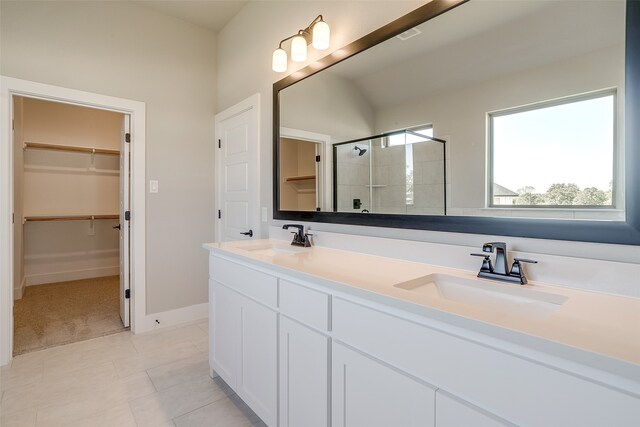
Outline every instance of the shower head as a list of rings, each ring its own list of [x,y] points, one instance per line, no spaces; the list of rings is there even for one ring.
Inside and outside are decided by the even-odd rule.
[[[362,156],[366,153],[367,149],[366,148],[364,149],[357,146],[356,147],[355,145],[354,150],[358,151],[358,156]]]

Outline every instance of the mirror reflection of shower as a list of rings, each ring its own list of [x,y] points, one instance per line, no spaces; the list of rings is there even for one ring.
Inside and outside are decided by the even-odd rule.
[[[336,212],[432,215],[446,215],[446,180],[445,149],[446,141],[433,136],[433,128],[428,125],[420,128],[409,128],[354,140],[333,144],[333,205]]]
[[[367,151],[367,149],[365,147],[364,149],[356,145],[354,148],[354,151],[358,151],[358,156],[363,156]]]

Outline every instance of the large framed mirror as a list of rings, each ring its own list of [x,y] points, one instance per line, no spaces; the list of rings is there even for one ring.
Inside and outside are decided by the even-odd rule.
[[[580,2],[529,0],[515,2],[434,0],[416,10],[273,84],[274,118],[274,219],[279,219],[594,242],[640,245],[640,125],[636,119],[640,111],[640,2],[619,0]]]

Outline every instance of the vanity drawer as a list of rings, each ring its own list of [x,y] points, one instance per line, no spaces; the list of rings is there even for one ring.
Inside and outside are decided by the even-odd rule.
[[[281,313],[286,315],[316,329],[322,331],[330,331],[330,295],[303,286],[295,283],[284,280],[280,280],[280,297],[279,304]]]
[[[210,278],[215,280],[235,290],[240,293],[268,306],[273,308],[277,308],[277,278],[272,276],[212,255],[210,258]]]
[[[537,362],[538,353],[522,349],[522,357],[492,347],[374,309],[361,304],[334,297],[332,301],[332,320],[333,338],[457,396],[485,411],[518,425],[614,426],[628,426],[631,420],[640,419],[640,399],[606,386],[557,369],[550,365]]]

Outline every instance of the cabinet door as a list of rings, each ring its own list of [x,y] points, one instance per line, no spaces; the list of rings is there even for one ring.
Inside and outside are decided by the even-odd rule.
[[[329,338],[281,315],[280,320],[280,400],[280,427],[328,427],[329,379]]]
[[[436,391],[436,427],[464,427],[468,426],[479,427],[502,427],[511,426],[512,424],[500,420],[496,417],[484,412],[473,406],[440,390]]]
[[[222,285],[214,281],[211,286],[213,303],[211,323],[210,324],[212,335],[209,342],[210,350],[210,365],[220,376],[226,382],[235,390],[236,384],[236,374],[237,370],[236,366],[240,353],[239,343],[240,329],[240,314],[239,295]]]
[[[421,382],[342,345],[334,343],[332,347],[332,427],[394,427],[398,426],[409,427],[425,427],[434,426],[435,389]]]
[[[241,299],[240,320],[240,355],[237,385],[237,393],[268,426],[276,426],[277,419],[277,313],[245,297],[237,296]]]

